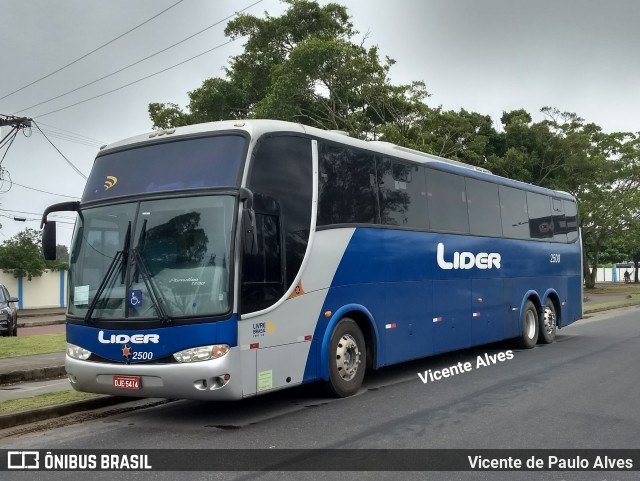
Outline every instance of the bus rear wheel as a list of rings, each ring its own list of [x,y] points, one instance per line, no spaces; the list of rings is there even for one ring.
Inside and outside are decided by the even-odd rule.
[[[540,331],[539,342],[543,344],[549,344],[554,342],[556,336],[557,322],[557,317],[555,305],[551,299],[547,299],[540,315]]]
[[[328,387],[331,393],[339,397],[347,397],[356,393],[361,386],[364,377],[366,365],[366,348],[364,338],[360,329],[355,321],[345,317],[339,321],[332,335],[329,350],[329,372],[330,376]]]
[[[536,344],[538,339],[539,329],[539,319],[538,312],[535,306],[531,301],[527,301],[525,304],[522,316],[521,323],[522,331],[520,336],[516,340],[516,344],[519,348],[526,349],[532,349]]]

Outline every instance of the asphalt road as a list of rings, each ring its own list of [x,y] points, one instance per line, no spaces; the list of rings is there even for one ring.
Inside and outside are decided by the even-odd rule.
[[[328,398],[315,386],[298,388],[236,403],[214,403],[179,401],[50,430],[0,440],[0,449],[128,449],[155,448],[171,450],[187,448],[426,448],[458,448],[475,449],[496,448],[565,449],[640,448],[640,309],[635,308],[597,314],[560,331],[556,343],[524,351],[514,349],[506,342],[422,360],[384,369],[369,376],[360,394],[351,398],[337,400]],[[254,479],[448,479],[635,480],[640,477],[638,472],[609,471],[605,472],[396,472],[203,473],[90,473],[91,480],[114,479]],[[417,373],[432,372],[460,363],[471,362],[472,369],[445,379],[423,383]],[[87,473],[33,473],[11,473],[2,479],[86,479]],[[513,357],[489,366],[477,367],[478,356],[493,355],[513,349]],[[221,455],[219,451],[210,451],[211,456]]]

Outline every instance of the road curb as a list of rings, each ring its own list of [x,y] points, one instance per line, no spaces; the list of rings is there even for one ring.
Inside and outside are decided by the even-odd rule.
[[[53,320],[41,321],[33,320],[29,319],[21,321],[19,317],[17,325],[18,328],[28,328],[45,326],[52,325],[58,325],[67,323],[65,318]]]
[[[58,366],[54,366],[25,370],[15,371],[4,373],[0,373],[0,385],[13,384],[23,382],[46,380],[58,378],[66,376],[65,365],[60,365]]]
[[[79,412],[93,410],[132,401],[131,397],[111,396],[106,395],[94,398],[62,404],[56,405],[20,412],[0,415],[0,429],[4,429],[26,424],[42,421]]]

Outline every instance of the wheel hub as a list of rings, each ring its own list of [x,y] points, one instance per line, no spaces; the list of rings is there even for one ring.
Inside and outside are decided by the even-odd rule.
[[[551,308],[545,306],[543,313],[544,328],[547,334],[551,334],[556,326],[556,318],[555,314]]]
[[[361,363],[360,356],[361,354],[354,338],[349,334],[345,334],[340,339],[337,346],[336,355],[336,364],[338,373],[343,380],[349,381],[355,377],[360,363]]]

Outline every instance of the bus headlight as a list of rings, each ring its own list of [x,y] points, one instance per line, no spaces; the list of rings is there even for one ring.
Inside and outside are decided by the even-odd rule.
[[[184,363],[204,361],[218,358],[224,356],[230,349],[229,345],[223,344],[218,345],[210,345],[191,348],[174,353],[173,356],[179,363]]]
[[[74,359],[83,360],[87,360],[91,356],[91,352],[79,346],[70,343],[66,343],[67,347],[66,351],[68,356]]]

